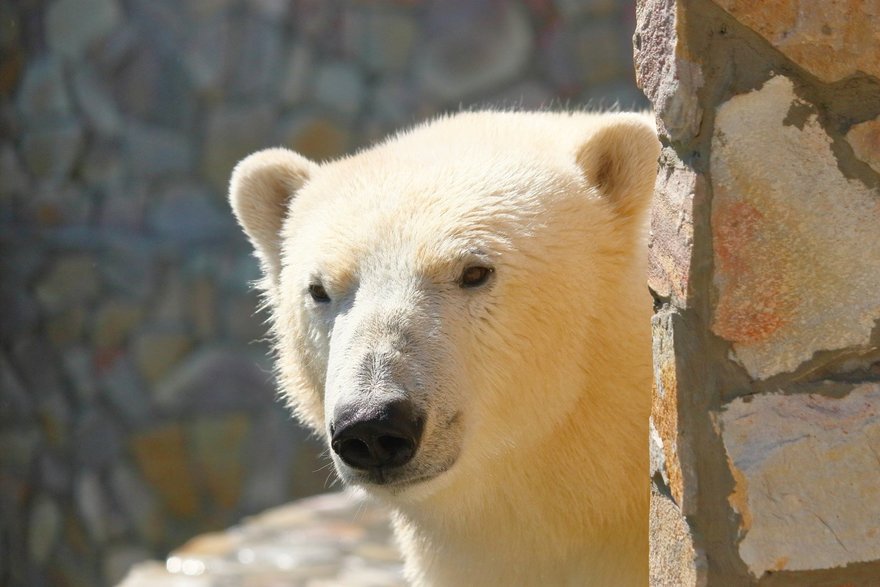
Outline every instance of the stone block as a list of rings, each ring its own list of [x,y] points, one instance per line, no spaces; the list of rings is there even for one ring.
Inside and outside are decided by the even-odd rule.
[[[831,3],[818,0],[801,0],[782,2],[754,2],[750,0],[712,0],[736,19],[762,36],[775,48],[798,65],[825,82],[834,82],[859,73],[880,77],[880,17],[876,2]]]
[[[661,165],[655,187],[651,213],[651,229],[649,239],[649,253],[648,286],[662,298],[669,298],[676,307],[684,309],[689,306],[690,271],[693,257],[694,205],[705,197],[707,183],[704,177],[683,164],[671,150],[667,148],[661,157]]]
[[[680,414],[687,409],[687,402],[683,397],[684,391],[680,389],[679,380],[681,369],[680,363],[694,356],[676,340],[683,329],[679,313],[675,310],[666,310],[652,317],[652,343],[654,367],[654,378],[652,386],[652,407],[650,421],[651,474],[660,473],[664,482],[669,488],[676,504],[687,514],[694,510],[698,485],[693,450],[680,420]]]
[[[752,92],[733,97],[718,107],[712,144],[711,163],[713,186],[712,222],[715,265],[714,283],[718,293],[711,330],[733,344],[735,355],[752,377],[759,379],[793,371],[819,351],[868,346],[880,312],[880,219],[877,213],[877,192],[841,173],[831,147],[831,139],[822,128],[812,106],[796,97],[791,80],[777,75]],[[801,126],[786,121],[793,110],[807,114]]]
[[[696,547],[688,523],[673,500],[652,485],[650,503],[649,540],[650,545],[649,562],[649,584],[653,587],[704,587],[707,583],[706,571],[707,567],[704,553]]]
[[[659,130],[673,141],[688,140],[698,134],[702,120],[702,108],[699,102],[698,92],[704,83],[702,71],[695,59],[691,57],[683,40],[679,38],[679,27],[678,12],[682,9],[677,0],[640,0],[637,4],[637,20],[634,38],[634,54],[637,84],[650,100],[658,119]]]
[[[878,173],[880,173],[880,117],[852,126],[848,132],[846,138],[853,150],[856,157],[869,165]]]
[[[728,502],[740,516],[739,554],[755,578],[769,571],[839,568],[853,563],[880,559],[880,384],[868,383],[856,386],[842,398],[813,394],[786,395],[781,393],[769,393],[737,399],[726,405],[720,416],[723,440],[731,472],[736,484]]]

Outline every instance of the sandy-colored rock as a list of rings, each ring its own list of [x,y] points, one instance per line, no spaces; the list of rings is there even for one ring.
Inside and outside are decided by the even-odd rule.
[[[652,409],[650,419],[650,437],[652,451],[658,452],[658,459],[652,459],[652,475],[655,468],[660,472],[664,481],[669,487],[677,503],[683,504],[684,485],[682,470],[679,457],[680,432],[678,419],[679,405],[678,385],[676,374],[673,321],[675,317],[669,313],[655,315],[652,320],[652,330],[654,365],[654,378],[652,388]]]
[[[850,2],[811,0],[756,2],[752,0],[713,0],[742,23],[762,36],[787,57],[823,81],[834,82],[858,73],[880,77],[880,2],[873,0]]]
[[[652,344],[653,364],[652,405],[649,427],[651,478],[655,477],[658,472],[677,506],[686,516],[696,512],[699,485],[696,469],[696,449],[693,445],[693,436],[689,429],[693,427],[693,402],[688,390],[693,385],[694,369],[691,362],[699,352],[694,337],[680,335],[689,331],[682,313],[675,308],[666,306],[652,317]]]
[[[657,115],[659,131],[673,140],[686,140],[698,134],[702,119],[702,108],[699,103],[698,92],[704,82],[701,68],[689,55],[679,31],[680,23],[678,16],[680,8],[675,0],[643,0],[637,3],[637,20],[634,38],[634,53],[636,82],[650,100]]]
[[[820,569],[844,566],[850,563],[880,559],[880,383],[860,385],[841,398],[810,394],[791,395],[767,394],[738,399],[727,405],[720,418],[724,444],[736,486],[728,500],[741,517],[740,555],[754,576],[759,577],[766,571]]]
[[[792,371],[819,351],[870,345],[871,333],[880,314],[880,213],[877,194],[860,182],[842,176],[831,148],[831,142],[807,104],[796,98],[791,80],[777,75],[755,91],[732,98],[718,108],[712,144],[711,166],[714,189],[712,221],[715,268],[714,283],[718,293],[712,325],[713,332],[732,343],[736,356],[752,377],[760,379]],[[785,122],[792,108],[808,112],[801,126]]]
[[[699,587],[707,584],[705,555],[695,547],[688,524],[678,508],[670,497],[661,493],[652,485],[651,496],[649,530],[650,543],[649,566],[650,573],[649,584],[655,586]]]
[[[706,179],[682,164],[671,151],[667,151],[661,159],[670,161],[661,167],[657,180],[651,214],[651,230],[649,240],[649,259],[648,284],[660,297],[672,299],[678,308],[687,308],[690,272],[693,250],[693,210],[695,198],[703,197],[706,187]]]
[[[877,172],[880,173],[880,116],[872,120],[854,125],[847,134],[846,138],[852,148],[855,155],[870,166]]]

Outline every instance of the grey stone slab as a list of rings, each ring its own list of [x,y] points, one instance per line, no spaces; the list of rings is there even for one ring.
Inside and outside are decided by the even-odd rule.
[[[736,488],[727,499],[740,516],[742,539],[738,542],[739,553],[753,575],[758,578],[768,571],[822,569],[841,567],[853,563],[880,559],[880,471],[880,384],[866,383],[855,387],[843,398],[811,394],[788,395],[767,393],[731,401],[720,415],[723,440]]]
[[[718,107],[712,143],[711,162],[713,190],[712,221],[715,272],[712,280],[718,294],[712,317],[712,332],[731,342],[736,358],[753,378],[762,379],[794,370],[821,351],[870,347],[880,311],[880,218],[877,214],[877,191],[842,173],[829,136],[819,122],[817,109],[797,96],[791,79],[776,75],[754,91],[735,96]],[[801,126],[787,122],[793,107],[807,114]]]

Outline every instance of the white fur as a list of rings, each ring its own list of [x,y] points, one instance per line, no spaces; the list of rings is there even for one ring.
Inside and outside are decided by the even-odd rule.
[[[415,457],[386,485],[375,485],[334,457],[339,476],[392,506],[396,532],[405,555],[407,575],[417,585],[646,585],[647,581],[647,423],[650,399],[650,303],[645,284],[645,210],[650,197],[659,147],[649,118],[643,115],[470,112],[433,121],[348,158],[317,165],[283,149],[264,151],[242,161],[233,174],[230,197],[239,219],[262,260],[283,388],[299,418],[326,437],[333,408],[341,401],[369,402],[379,393],[404,394],[427,413],[424,435]],[[459,286],[458,277],[471,264],[495,268],[487,285],[469,290]],[[317,305],[308,294],[308,286],[320,280],[333,302]]]

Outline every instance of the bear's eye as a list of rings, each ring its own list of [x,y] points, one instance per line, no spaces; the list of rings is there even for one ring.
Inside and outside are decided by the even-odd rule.
[[[325,303],[330,302],[330,298],[325,289],[320,283],[314,283],[309,285],[308,291],[314,301],[320,303]]]
[[[465,268],[460,278],[460,285],[464,288],[471,288],[478,287],[486,283],[486,282],[494,270],[491,268],[480,266],[473,266]]]

